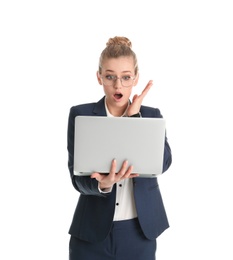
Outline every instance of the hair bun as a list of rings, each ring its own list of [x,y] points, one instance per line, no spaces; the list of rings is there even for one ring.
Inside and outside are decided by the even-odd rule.
[[[132,48],[132,44],[130,40],[128,38],[124,37],[115,36],[114,38],[110,38],[106,44],[107,47],[111,45],[124,45],[130,48]]]

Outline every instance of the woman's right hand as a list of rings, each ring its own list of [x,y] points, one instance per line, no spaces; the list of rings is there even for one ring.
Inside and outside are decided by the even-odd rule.
[[[136,174],[132,173],[133,169],[133,166],[128,166],[128,161],[124,161],[122,164],[121,168],[118,173],[116,170],[117,163],[115,159],[113,159],[110,170],[109,174],[103,174],[96,172],[94,172],[91,176],[91,178],[95,178],[99,183],[99,188],[102,190],[111,188],[114,184],[124,179],[138,177],[138,174]]]

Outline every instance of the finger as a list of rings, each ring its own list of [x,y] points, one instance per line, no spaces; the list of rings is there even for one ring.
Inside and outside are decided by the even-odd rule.
[[[134,178],[139,176],[140,175],[136,173],[132,173],[133,171],[133,166],[131,165],[128,169],[125,176],[127,178]]]
[[[102,177],[100,173],[94,172],[96,173],[92,173],[90,177],[93,179],[95,178],[97,181],[100,181]]]
[[[153,80],[149,80],[149,81],[146,86],[145,89],[150,88],[153,84]]]
[[[136,173],[132,173],[133,171],[133,167],[131,164],[130,168],[129,166],[124,176],[122,177],[127,178],[134,178],[139,176],[140,175]]]
[[[116,170],[117,164],[116,159],[113,159],[111,165],[110,171],[109,174],[111,177],[115,175],[116,174]]]
[[[131,167],[130,165],[125,173],[124,178],[129,178],[132,173],[133,169],[133,168],[132,164]]]
[[[142,92],[140,96],[145,97],[148,92],[152,86],[153,84],[153,82],[154,81],[150,80]]]
[[[136,93],[133,97],[132,101],[134,102],[137,98],[138,96]]]
[[[134,178],[139,176],[139,174],[133,173],[132,172],[128,178]]]
[[[126,160],[125,160],[122,165],[121,169],[120,170],[117,174],[118,179],[121,179],[125,174],[127,170],[128,165],[128,161]]]

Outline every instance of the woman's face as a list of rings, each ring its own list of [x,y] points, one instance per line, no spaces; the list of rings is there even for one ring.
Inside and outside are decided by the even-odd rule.
[[[104,60],[102,64],[102,71],[100,75],[97,71],[97,76],[99,84],[103,86],[104,92],[106,96],[106,102],[109,110],[112,115],[117,116],[121,116],[124,112],[128,105],[128,101],[130,97],[132,90],[133,86],[137,85],[138,79],[138,75],[134,75],[134,62],[132,57],[120,57],[118,58],[112,58]]]

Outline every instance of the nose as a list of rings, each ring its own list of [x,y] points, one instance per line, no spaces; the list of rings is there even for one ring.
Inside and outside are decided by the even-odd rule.
[[[117,77],[114,83],[114,88],[116,88],[117,89],[122,87],[121,79],[118,77]]]

